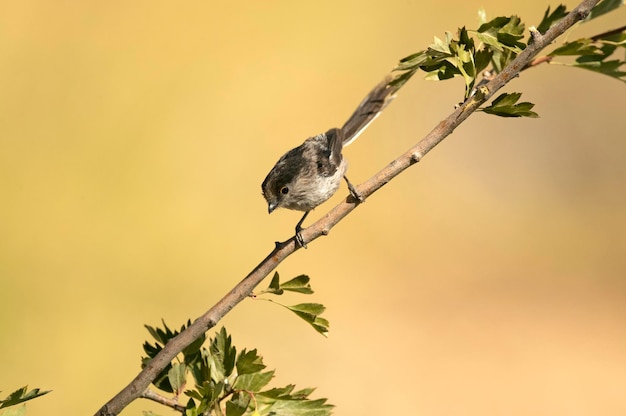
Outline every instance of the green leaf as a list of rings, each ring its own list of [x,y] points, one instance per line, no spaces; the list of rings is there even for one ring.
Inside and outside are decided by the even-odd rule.
[[[436,66],[430,67],[431,66],[421,68],[428,74],[425,77],[425,79],[430,80],[444,80],[452,78],[456,76],[460,75],[460,73],[456,66],[448,62],[439,62]]]
[[[226,402],[225,406],[226,412],[226,416],[242,416],[246,411],[249,405],[251,400],[251,395],[244,393],[237,392],[233,394],[230,400]]]
[[[309,283],[310,279],[307,275],[299,275],[288,281],[279,286],[280,288],[286,291],[288,291],[306,294],[310,294],[314,293]]]
[[[232,339],[230,335],[229,336],[223,326],[211,343],[209,350],[210,354],[209,358],[213,365],[216,372],[215,375],[218,381],[231,375],[235,366],[236,356],[236,348],[232,346]]]
[[[602,0],[593,8],[588,16],[585,21],[589,21],[598,17],[602,15],[610,12],[615,9],[624,5],[624,0]]]
[[[398,64],[393,70],[398,71],[412,70],[417,68],[427,62],[429,55],[424,51],[419,51],[400,60]]]
[[[324,305],[316,303],[302,303],[297,305],[287,306],[287,308],[295,312],[299,312],[314,315],[318,315],[324,312],[326,308]]]
[[[206,339],[206,334],[203,334],[182,351],[184,357],[184,361],[188,366],[192,366],[196,362],[202,359],[202,351],[201,349]]]
[[[545,34],[552,25],[560,20],[568,14],[566,6],[561,4],[550,14],[550,6],[546,11],[542,20],[537,27],[537,29],[541,34]]]
[[[13,392],[4,400],[0,400],[0,408],[4,408],[22,403],[28,401],[46,394],[51,391],[42,391],[38,388],[33,389],[28,392],[28,386],[25,386]]]
[[[621,32],[617,33],[608,33],[604,35],[595,37],[593,39],[604,44],[618,46],[626,48],[626,29]]]
[[[278,294],[282,294],[282,290],[280,288],[280,280],[278,272],[275,272],[275,273],[272,279],[268,288],[267,292],[272,293]]]
[[[482,49],[477,51],[474,58],[475,62],[476,72],[479,73],[486,69],[490,62],[493,56],[493,51],[490,49]]]
[[[503,117],[530,117],[532,118],[539,117],[536,112],[530,111],[535,105],[527,102],[517,103],[517,102],[523,94],[516,92],[510,94],[504,93],[494,100],[489,107],[482,109],[485,113]]]
[[[23,405],[16,407],[12,407],[11,409],[7,409],[0,411],[0,416],[22,416],[26,415],[26,406],[24,403]]]
[[[243,390],[253,392],[258,392],[269,383],[274,376],[274,371],[269,371],[265,372],[259,372],[252,374],[246,374],[238,376],[233,384],[233,388],[236,390]]]
[[[244,348],[239,355],[236,362],[237,374],[240,375],[247,374],[256,373],[262,370],[266,367],[263,363],[262,357],[257,354],[257,350],[255,349],[248,351],[247,352]]]
[[[174,391],[176,395],[180,394],[184,388],[186,383],[186,378],[187,368],[185,364],[174,363],[168,372],[168,378],[170,385]]]
[[[600,53],[600,52],[597,46],[593,44],[591,39],[579,39],[579,40],[567,43],[551,52],[548,56],[556,56],[579,55],[587,55]]]
[[[412,77],[417,70],[416,68],[415,70],[411,70],[399,75],[395,77],[390,81],[388,85],[393,88],[399,89],[400,88]]]
[[[498,51],[503,52],[505,49],[515,53],[521,52],[526,46],[522,41],[525,26],[521,21],[518,16],[512,16],[510,17],[497,17],[488,22],[481,25],[478,30],[476,35],[480,41]]]
[[[334,406],[326,403],[327,399],[320,399],[312,400],[308,399],[308,394],[304,394],[313,391],[312,389],[302,390],[294,394],[290,394],[294,387],[292,384],[284,388],[278,389],[273,389],[256,395],[260,414],[271,414],[277,416],[329,416]]]
[[[314,303],[305,303],[286,307],[308,323],[318,332],[323,335],[328,332],[329,326],[329,322],[325,319],[318,316],[325,311],[325,307],[323,305]]]
[[[451,52],[449,48],[449,44],[452,39],[452,35],[450,32],[446,32],[446,39],[445,41],[441,39],[434,35],[434,43],[430,44],[428,49],[432,51],[440,52],[442,54],[447,55],[451,55]]]
[[[626,76],[626,72],[620,69],[622,66],[626,66],[626,62],[617,60],[613,60],[609,61],[597,61],[577,62],[571,66],[582,68],[613,77],[626,83],[626,80],[620,79]]]
[[[529,117],[534,118],[538,117],[537,113],[530,111],[534,106],[534,104],[527,102],[517,103],[522,93],[504,93],[494,99],[491,105],[481,110],[486,113],[503,117]]]

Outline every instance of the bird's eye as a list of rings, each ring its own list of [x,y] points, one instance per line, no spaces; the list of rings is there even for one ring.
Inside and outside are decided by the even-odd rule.
[[[285,186],[280,189],[280,193],[284,195],[288,194],[289,190],[290,189],[286,186]]]

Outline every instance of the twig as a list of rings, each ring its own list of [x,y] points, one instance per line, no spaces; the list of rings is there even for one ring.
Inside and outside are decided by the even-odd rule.
[[[410,166],[416,163],[446,137],[495,93],[515,77],[541,51],[574,24],[587,16],[599,0],[584,0],[575,9],[553,26],[543,35],[536,35],[535,40],[505,68],[482,88],[480,93],[471,97],[438,125],[423,139],[368,180],[356,188],[363,197],[368,197]],[[212,327],[236,305],[248,296],[257,285],[286,258],[300,248],[292,238],[282,243],[277,243],[273,251],[247,276],[211,308],[177,336],[169,341],[164,347],[131,382],[97,412],[96,416],[109,416],[116,415],[130,403],[141,395],[149,385],[177,354]],[[316,222],[302,232],[302,236],[308,243],[326,234],[340,221],[359,205],[349,197]]]
[[[184,413],[186,409],[185,406],[181,405],[177,400],[168,398],[160,395],[152,390],[147,389],[139,396],[142,398],[148,399],[156,402],[171,408],[179,412]]]
[[[547,63],[551,62],[553,58],[552,56],[546,56],[548,55],[540,57],[534,59],[526,65],[523,69],[524,70],[539,65],[543,63]]]

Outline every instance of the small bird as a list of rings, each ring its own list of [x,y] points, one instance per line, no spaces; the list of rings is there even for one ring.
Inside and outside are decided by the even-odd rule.
[[[363,202],[362,198],[345,175],[348,165],[342,154],[342,149],[356,139],[361,133],[383,110],[394,98],[399,86],[390,85],[392,79],[389,75],[373,89],[363,100],[342,128],[333,128],[324,133],[308,138],[299,146],[284,154],[269,172],[262,184],[263,195],[268,204],[268,212],[272,213],[276,208],[281,207],[305,212],[295,228],[296,241],[301,247],[306,248],[301,232],[303,223],[310,211],[330,198],[339,188],[342,178],[346,181],[351,195],[357,202]]]

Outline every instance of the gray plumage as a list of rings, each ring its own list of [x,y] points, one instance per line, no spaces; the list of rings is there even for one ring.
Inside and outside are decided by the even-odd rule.
[[[357,200],[361,199],[344,175],[348,166],[342,155],[342,148],[355,140],[395,97],[398,87],[389,86],[392,77],[387,77],[367,95],[341,129],[333,128],[324,133],[307,139],[299,146],[289,151],[282,156],[268,174],[262,184],[263,197],[267,200],[269,213],[279,207],[306,212],[296,227],[296,236],[300,245],[305,246],[300,233],[302,223],[310,211],[330,198],[338,189],[343,177],[347,181],[350,191]]]

